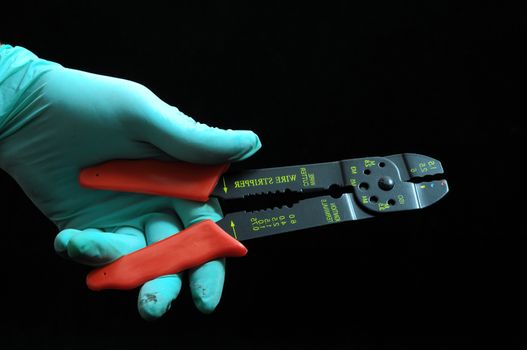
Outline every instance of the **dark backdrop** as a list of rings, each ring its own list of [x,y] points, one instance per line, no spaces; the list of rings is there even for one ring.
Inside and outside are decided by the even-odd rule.
[[[452,192],[430,209],[247,242],[248,257],[229,261],[223,300],[214,314],[205,317],[193,307],[187,286],[163,321],[146,323],[136,314],[136,292],[89,292],[83,282],[87,268],[60,259],[52,249],[56,228],[34,207],[8,175],[1,172],[3,251],[1,257],[3,325],[0,330],[12,347],[23,345],[86,348],[179,348],[194,344],[267,348],[277,344],[352,347],[364,349],[379,347],[403,349],[412,344],[427,348],[519,348],[525,311],[523,227],[520,220],[526,200],[519,192],[525,185],[522,151],[524,130],[517,121],[526,114],[515,108],[526,89],[513,84],[526,58],[521,49],[525,40],[515,36],[525,27],[525,9],[489,2],[367,2],[363,5],[344,1],[304,4],[269,1],[257,4],[226,2],[164,5],[150,1],[115,5],[89,1],[1,5],[0,32],[2,41],[30,49],[40,56],[73,68],[135,80],[197,120],[223,128],[252,129],[260,135],[264,148],[242,166],[267,167],[407,152],[426,154],[443,161]]]

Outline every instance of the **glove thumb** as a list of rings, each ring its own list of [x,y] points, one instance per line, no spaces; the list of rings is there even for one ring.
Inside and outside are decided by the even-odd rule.
[[[150,117],[144,118],[148,125],[140,131],[141,138],[157,147],[169,155],[180,160],[196,163],[211,163],[229,162],[243,160],[253,155],[261,146],[260,140],[254,132],[246,130],[226,130],[208,126],[197,122],[172,106],[166,105],[164,107],[156,109]]]

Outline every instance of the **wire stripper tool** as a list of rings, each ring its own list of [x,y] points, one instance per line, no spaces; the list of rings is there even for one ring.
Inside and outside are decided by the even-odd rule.
[[[386,213],[424,208],[440,200],[449,190],[446,180],[442,179],[443,167],[438,160],[422,155],[410,153],[404,153],[381,157],[370,157],[303,165],[236,171],[227,171],[230,164],[202,165],[180,162],[166,162],[155,160],[114,160],[81,170],[79,180],[81,185],[92,189],[121,191],[163,196],[169,196],[204,202],[212,196],[223,200],[240,199],[253,195],[287,192],[298,192],[311,196],[292,205],[256,211],[242,211],[229,213],[217,222],[206,220],[193,225],[178,233],[90,272],[87,277],[88,287],[93,290],[112,289],[131,289],[159,276],[176,273],[202,264],[215,258],[244,256],[248,251],[240,241],[314,227],[376,217]],[[343,193],[339,197],[327,193],[330,188],[339,187]]]

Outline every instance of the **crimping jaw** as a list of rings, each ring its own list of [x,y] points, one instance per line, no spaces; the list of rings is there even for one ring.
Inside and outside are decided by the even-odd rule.
[[[349,179],[349,183],[353,188],[354,200],[363,208],[375,212],[389,212],[424,208],[440,200],[449,191],[447,181],[441,178],[444,172],[441,162],[428,156],[410,153],[404,153],[383,157],[376,157],[355,159],[343,161],[344,178]]]

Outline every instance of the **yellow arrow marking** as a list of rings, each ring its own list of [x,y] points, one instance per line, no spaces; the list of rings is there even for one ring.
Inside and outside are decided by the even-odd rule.
[[[223,176],[223,185],[224,185],[223,187],[224,193],[227,193],[228,189],[226,185],[225,179]]]
[[[233,221],[231,219],[230,225],[233,231],[234,236],[237,240],[236,230],[235,229],[235,225]]]

